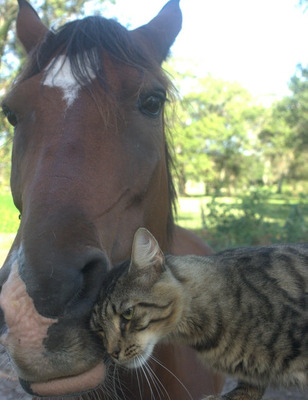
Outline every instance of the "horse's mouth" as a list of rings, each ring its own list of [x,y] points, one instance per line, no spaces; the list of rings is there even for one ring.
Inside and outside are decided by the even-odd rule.
[[[25,391],[26,391],[32,395],[40,397],[55,398],[74,395],[86,392],[99,386],[104,381],[106,369],[105,365],[101,362],[94,367],[87,371],[77,375],[53,379],[46,382],[30,382],[20,379],[20,382]]]

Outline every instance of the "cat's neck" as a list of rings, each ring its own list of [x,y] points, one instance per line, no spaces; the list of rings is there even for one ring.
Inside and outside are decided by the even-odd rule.
[[[211,257],[203,257],[191,255],[187,256],[179,256],[167,255],[165,260],[167,266],[173,275],[180,283],[184,289],[197,291],[198,287],[204,284],[204,282],[211,278],[213,274],[214,268],[214,259]]]
[[[211,257],[185,256],[180,257],[168,255],[166,257],[166,265],[181,287],[181,296],[179,299],[179,306],[181,309],[181,315],[180,322],[175,326],[171,336],[173,335],[177,338],[182,337],[184,343],[189,344],[195,344],[200,334],[200,338],[204,336],[204,325],[211,326],[212,317],[215,313],[217,303],[216,299],[219,292],[224,284],[223,279],[220,279],[215,266],[215,259]],[[192,343],[187,342],[187,338],[192,339]]]

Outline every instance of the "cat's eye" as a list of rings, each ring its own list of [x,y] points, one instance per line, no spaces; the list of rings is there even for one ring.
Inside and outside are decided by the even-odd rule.
[[[103,329],[99,328],[97,329],[92,330],[97,334],[103,337],[105,336],[105,333]]]
[[[134,312],[134,308],[132,307],[129,308],[122,313],[121,316],[126,320],[131,320],[133,316]]]

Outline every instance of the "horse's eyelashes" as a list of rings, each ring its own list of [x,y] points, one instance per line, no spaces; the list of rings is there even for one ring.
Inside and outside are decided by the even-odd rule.
[[[17,124],[17,117],[15,113],[11,110],[10,109],[10,108],[5,105],[2,106],[3,113],[7,119],[10,124],[15,127]]]
[[[149,116],[154,117],[155,117],[159,115],[166,100],[162,95],[150,95],[140,101],[140,111]]]

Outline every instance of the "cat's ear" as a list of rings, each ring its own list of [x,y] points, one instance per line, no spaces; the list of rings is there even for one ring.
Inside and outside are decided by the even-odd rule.
[[[139,228],[136,232],[134,237],[132,249],[131,264],[135,266],[136,268],[141,269],[152,267],[155,267],[155,269],[164,270],[164,256],[161,250],[157,241],[151,233],[147,229],[143,228]]]

